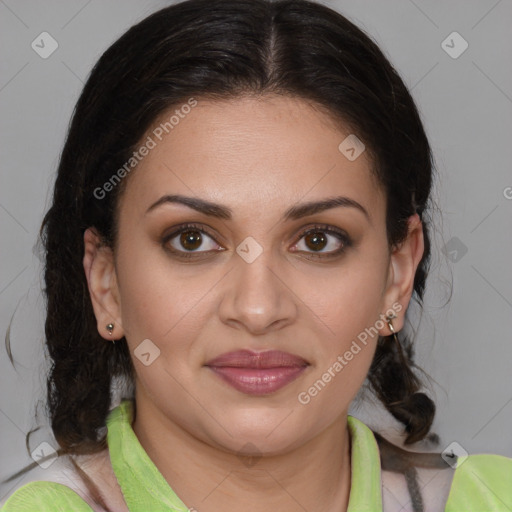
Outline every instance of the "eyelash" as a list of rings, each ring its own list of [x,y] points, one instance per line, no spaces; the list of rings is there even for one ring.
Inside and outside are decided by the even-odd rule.
[[[346,249],[352,245],[351,239],[342,231],[327,225],[317,224],[302,232],[296,239],[293,245],[296,245],[301,239],[310,234],[319,232],[336,236],[342,244],[341,248],[335,251],[328,253],[307,253],[310,259],[321,259],[334,258],[339,256],[346,251]],[[161,241],[163,248],[179,258],[186,259],[197,258],[197,254],[208,253],[213,251],[178,251],[168,246],[168,242],[184,232],[191,231],[197,231],[207,235],[216,243],[215,237],[203,226],[198,224],[190,223],[181,226],[169,234],[164,236]],[[293,251],[297,253],[302,251]]]

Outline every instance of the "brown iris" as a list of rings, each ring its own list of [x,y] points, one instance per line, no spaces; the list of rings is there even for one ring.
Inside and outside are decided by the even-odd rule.
[[[189,231],[182,232],[180,238],[180,242],[184,248],[190,250],[194,250],[201,246],[202,240],[202,236],[198,230],[187,230]]]
[[[319,232],[315,232],[309,234],[304,237],[305,242],[308,247],[316,251],[324,248],[327,242],[327,238],[323,233]]]

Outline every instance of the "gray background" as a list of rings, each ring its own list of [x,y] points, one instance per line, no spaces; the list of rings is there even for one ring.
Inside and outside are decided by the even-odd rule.
[[[433,379],[429,388],[438,405],[434,429],[441,437],[441,449],[456,440],[468,453],[495,453],[512,457],[512,383],[510,365],[512,358],[512,273],[511,269],[512,241],[512,42],[511,34],[512,4],[511,0],[433,1],[334,0],[324,3],[338,10],[369,33],[378,42],[406,82],[418,104],[434,153],[439,173],[434,195],[441,212],[434,217],[433,260],[423,316],[412,306],[410,327],[417,330],[417,361]],[[44,400],[46,363],[43,355],[44,317],[40,255],[36,240],[42,217],[49,204],[51,188],[70,115],[88,73],[103,51],[130,26],[169,2],[151,0],[29,1],[0,0],[1,67],[0,82],[1,134],[0,245],[0,327],[3,336],[14,313],[11,332],[15,369],[8,360],[5,348],[1,346],[0,479],[33,462],[25,450],[25,432],[38,425],[33,415],[36,402]],[[387,421],[389,436],[396,434],[396,425],[370,401],[353,413],[380,430]],[[51,56],[43,60],[30,46],[42,31],[49,32],[60,46]],[[440,44],[455,30],[470,44],[458,58],[451,58]],[[47,427],[35,432],[31,446],[53,439]],[[28,477],[0,487],[0,500],[16,486],[36,477]],[[459,40],[450,45],[461,49]],[[38,424],[45,424],[43,413]]]

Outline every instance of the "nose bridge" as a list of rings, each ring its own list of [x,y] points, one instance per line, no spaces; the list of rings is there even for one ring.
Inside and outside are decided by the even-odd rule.
[[[237,246],[233,259],[234,263],[234,268],[229,277],[229,284],[223,297],[220,311],[223,321],[235,321],[243,325],[247,329],[254,332],[264,330],[273,324],[280,324],[290,321],[296,310],[293,295],[284,283],[279,271],[287,262],[278,262],[279,258],[272,250],[266,249],[252,237],[248,237]]]

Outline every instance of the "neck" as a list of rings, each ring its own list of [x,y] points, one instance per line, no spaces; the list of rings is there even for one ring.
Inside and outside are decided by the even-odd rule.
[[[155,465],[180,499],[192,510],[203,512],[218,512],[277,510],[285,512],[312,510],[322,510],[328,512],[346,512],[348,505],[351,479],[350,440],[346,414],[342,415],[332,424],[306,443],[287,453],[274,456],[247,457],[215,447],[194,436],[158,411],[147,401],[137,401],[137,411],[133,429],[142,446]]]

